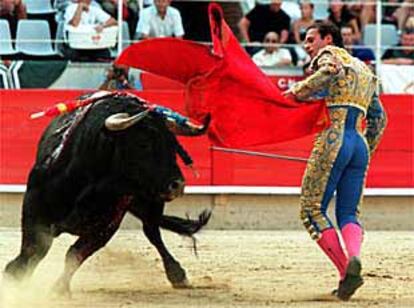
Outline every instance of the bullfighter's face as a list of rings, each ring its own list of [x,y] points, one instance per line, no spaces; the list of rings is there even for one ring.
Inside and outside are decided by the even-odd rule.
[[[318,54],[319,50],[320,50],[328,45],[332,44],[333,39],[331,35],[326,35],[323,39],[321,36],[317,28],[312,28],[307,31],[304,43],[304,48],[311,58],[313,58]]]

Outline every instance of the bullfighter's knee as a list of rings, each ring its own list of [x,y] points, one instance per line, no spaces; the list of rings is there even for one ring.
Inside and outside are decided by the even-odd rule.
[[[325,213],[322,212],[319,204],[315,203],[310,203],[301,201],[301,206],[300,217],[303,224],[305,228],[308,232],[313,240],[318,240],[320,237],[323,230],[327,229],[332,227],[332,225]]]

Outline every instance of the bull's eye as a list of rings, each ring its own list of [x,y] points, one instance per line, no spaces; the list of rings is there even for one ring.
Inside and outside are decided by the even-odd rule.
[[[139,150],[147,152],[147,151],[151,151],[152,147],[152,144],[149,142],[145,142],[147,143],[142,143],[136,144],[136,146]]]

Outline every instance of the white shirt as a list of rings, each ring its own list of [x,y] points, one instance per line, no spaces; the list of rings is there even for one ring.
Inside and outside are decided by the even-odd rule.
[[[292,62],[291,54],[290,54],[289,50],[288,50],[284,48],[279,48],[279,49],[275,51],[272,53],[266,53],[264,49],[260,50],[260,51],[253,55],[252,59],[254,63],[258,66],[262,66],[267,67],[276,66],[280,65],[281,61],[284,60],[288,60]],[[283,64],[286,65],[288,64]]]
[[[89,11],[82,11],[79,25],[94,25],[103,24],[110,19],[111,16],[104,11],[104,10],[99,7],[95,5],[89,5]],[[78,5],[77,3],[72,3],[66,8],[64,16],[65,26],[67,26],[74,16]]]
[[[137,31],[138,35],[147,35],[151,37],[171,37],[173,36],[178,37],[184,35],[184,31],[181,17],[180,12],[176,9],[172,7],[167,7],[166,14],[163,19],[159,16],[156,8],[154,5],[149,7],[142,10],[138,23],[137,27]]]

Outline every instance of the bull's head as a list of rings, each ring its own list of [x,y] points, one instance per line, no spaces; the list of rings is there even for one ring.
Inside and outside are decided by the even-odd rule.
[[[160,198],[166,201],[170,201],[183,194],[185,183],[178,166],[175,161],[176,145],[177,141],[173,135],[169,133],[170,137],[169,146],[167,151],[172,153],[174,162],[169,165],[174,164],[176,171],[171,174],[167,178],[163,180],[162,186],[158,192]],[[105,123],[105,127],[110,131],[114,131],[118,132],[126,130],[135,126],[149,115],[152,112],[148,109],[133,115],[126,113],[116,113],[106,118]],[[176,122],[167,118],[162,118],[166,125],[162,127],[166,126],[170,132],[177,135],[194,136],[200,135],[206,132],[210,121],[210,116],[207,116],[203,124],[201,126],[188,121],[184,125],[180,125]],[[134,147],[138,149],[141,145],[134,143],[130,145],[131,151]],[[149,121],[159,121],[160,117],[149,117]],[[158,155],[155,152],[146,154],[146,157]],[[153,173],[157,177],[157,170],[151,170],[147,173]],[[143,152],[140,150],[134,150],[134,153]],[[148,139],[148,143],[153,142],[155,140]],[[153,168],[164,168],[158,165]],[[158,150],[144,150],[142,151],[160,151]],[[163,170],[171,168],[166,166]],[[144,130],[146,125],[141,128]]]
[[[137,114],[132,116],[127,113],[119,113],[109,116],[105,121],[105,125],[108,130],[113,131],[117,131],[124,130],[132,126],[137,123],[144,118],[150,113],[150,109],[148,109]],[[205,117],[203,125],[194,124],[190,121],[187,121],[186,125],[180,125],[176,122],[168,118],[164,119],[166,124],[170,131],[177,135],[190,136],[198,136],[203,134],[207,131],[211,118],[210,113]]]

